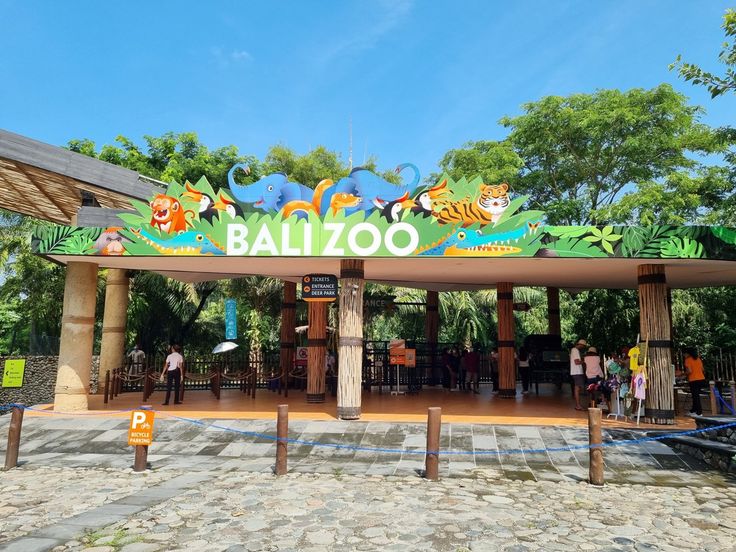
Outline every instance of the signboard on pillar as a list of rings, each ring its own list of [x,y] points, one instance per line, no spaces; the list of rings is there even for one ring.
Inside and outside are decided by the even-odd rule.
[[[22,387],[24,378],[24,372],[26,360],[24,359],[10,359],[5,361],[2,382],[2,388],[17,388]]]
[[[225,340],[233,340],[237,338],[237,312],[236,301],[233,299],[227,299],[225,302]]]
[[[515,311],[526,312],[530,310],[531,306],[526,302],[517,302],[513,303],[513,310]]]
[[[331,302],[336,300],[338,291],[338,282],[336,276],[328,274],[309,274],[302,277],[302,300],[309,302]]]
[[[135,410],[131,412],[131,416],[128,437],[128,444],[131,446],[148,446],[152,444],[153,436],[154,412],[150,410]]]

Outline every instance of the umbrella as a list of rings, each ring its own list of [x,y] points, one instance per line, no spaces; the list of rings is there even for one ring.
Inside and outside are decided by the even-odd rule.
[[[240,346],[234,342],[226,341],[221,343],[220,343],[214,347],[212,353],[220,353],[229,351],[234,349]]]

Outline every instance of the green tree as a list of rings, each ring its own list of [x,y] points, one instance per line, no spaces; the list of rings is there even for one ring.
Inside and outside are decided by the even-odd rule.
[[[736,42],[727,42],[736,36],[736,9],[727,9],[724,15],[722,27],[724,31],[727,41],[723,43],[718,59],[726,66],[724,75],[720,76],[704,70],[697,65],[692,63],[683,62],[680,54],[670,66],[670,70],[675,69],[681,77],[695,85],[705,86],[714,98],[727,92],[736,92]]]
[[[442,172],[449,174],[454,180],[458,180],[464,176],[469,178],[479,174],[485,183],[492,184],[504,182],[512,184],[516,181],[524,162],[514,150],[512,144],[508,141],[486,141],[482,140],[466,142],[461,148],[449,150],[438,163]],[[434,174],[429,179],[434,182],[442,175]]]
[[[615,222],[611,208],[627,190],[634,191],[639,184],[651,182],[677,182],[672,176],[680,172],[696,171],[702,167],[692,155],[726,151],[726,146],[716,132],[697,121],[703,109],[688,105],[684,96],[664,84],[650,90],[634,89],[624,92],[617,90],[601,90],[591,94],[575,94],[567,97],[549,96],[523,106],[524,115],[501,118],[501,124],[511,129],[509,139],[524,165],[516,190],[531,195],[530,207],[545,210],[551,224],[586,224]]]

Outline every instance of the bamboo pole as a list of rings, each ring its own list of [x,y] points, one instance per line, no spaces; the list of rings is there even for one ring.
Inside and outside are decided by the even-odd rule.
[[[429,371],[426,375],[431,382],[436,383],[440,379],[439,372],[439,367],[437,355],[437,347],[439,328],[439,292],[430,290],[427,290],[425,321],[425,338],[428,345],[428,352],[430,356]]]
[[[296,283],[285,281],[283,283],[283,296],[281,314],[280,343],[280,357],[281,385],[284,389],[284,396],[288,397],[289,374],[293,369],[295,354],[295,331],[296,309]]]
[[[498,361],[499,377],[499,397],[512,398],[516,397],[516,378],[513,297],[513,283],[501,282],[497,284],[498,341],[499,357]]]
[[[645,410],[645,423],[669,425],[675,423],[674,400],[674,375],[671,370],[672,356],[671,325],[668,304],[668,288],[666,282],[665,267],[661,265],[639,265],[638,270],[640,316],[640,332],[643,339],[648,341],[647,364],[647,384]]]
[[[559,288],[553,287],[547,287],[548,330],[549,335],[561,335],[560,310],[560,299]]]
[[[323,403],[325,399],[325,368],[327,311],[328,303],[319,301],[310,301],[308,305],[308,336],[307,393],[306,398],[308,403]]]
[[[339,302],[339,331],[337,405],[337,417],[341,419],[354,420],[359,419],[361,414],[362,351],[363,345],[363,302],[364,280],[364,261],[359,259],[343,259],[341,263]]]

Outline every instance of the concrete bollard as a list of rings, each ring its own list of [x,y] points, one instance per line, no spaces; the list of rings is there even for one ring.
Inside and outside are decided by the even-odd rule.
[[[598,408],[588,408],[588,415],[589,443],[590,446],[589,453],[589,483],[593,485],[600,486],[604,486],[604,470],[603,451],[601,447],[602,441],[602,433],[601,429],[602,411]]]
[[[709,391],[711,416],[716,416],[719,412],[717,400],[715,392],[715,381],[710,380],[709,385]]]
[[[287,473],[288,417],[288,405],[284,404],[277,407],[277,433],[276,456],[276,460],[275,475],[284,475]]]
[[[8,432],[8,440],[4,470],[8,470],[17,467],[20,440],[24,410],[21,406],[13,406],[11,412],[11,419]]]
[[[428,410],[427,433],[427,440],[425,462],[425,477],[430,480],[435,481],[439,480],[439,454],[441,421],[441,407],[430,407]]]
[[[147,470],[147,460],[148,446],[142,445],[135,445],[135,451],[134,466],[133,468],[134,472],[141,472]]]

